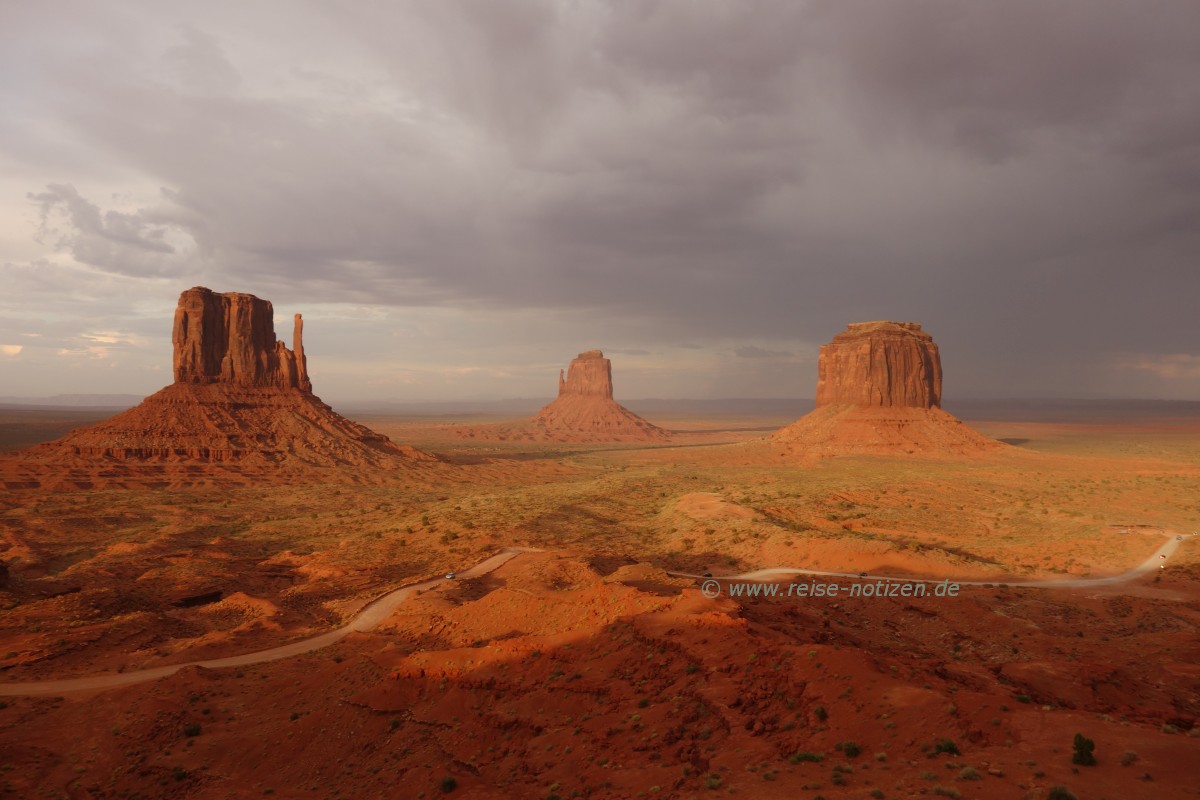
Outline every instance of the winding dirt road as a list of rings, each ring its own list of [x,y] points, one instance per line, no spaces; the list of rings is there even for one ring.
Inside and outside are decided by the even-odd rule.
[[[1116,575],[1093,578],[1074,578],[1019,581],[993,579],[989,580],[949,580],[961,586],[994,586],[1000,583],[1012,587],[1058,588],[1088,588],[1121,584],[1156,571],[1165,564],[1181,543],[1175,532],[1163,532],[1168,541],[1141,563],[1132,569]],[[685,573],[670,572],[671,576],[722,581],[761,581],[783,576],[800,575],[839,577],[912,583],[941,583],[947,579],[904,578],[857,573],[824,571],[795,568],[768,568],[739,574],[723,576],[704,576]]]
[[[0,684],[0,696],[53,695],[113,688],[151,681],[171,675],[186,667],[222,668],[252,665],[300,655],[331,645],[353,632],[365,632],[373,629],[413,594],[433,587],[447,579],[438,578],[400,588],[371,601],[346,625],[336,630],[278,647],[224,658],[182,663],[123,673],[111,673],[80,678]],[[1168,534],[1168,541],[1138,566],[1118,575],[1096,578],[1078,578],[1020,581],[1004,581],[1005,585],[1015,587],[1064,588],[1082,589],[1124,583],[1156,571],[1176,550],[1181,543],[1173,532]],[[739,574],[713,577],[719,581],[743,580],[761,581],[784,576],[803,575],[908,582],[941,583],[944,579],[899,578],[895,577],[791,568],[767,568]],[[537,548],[511,547],[457,575],[460,579],[485,575],[523,552],[537,552]],[[968,581],[951,581],[961,586],[995,585],[1001,581]],[[703,579],[707,576],[671,572],[672,576]]]
[[[223,658],[182,663],[123,673],[111,673],[80,678],[0,684],[0,696],[35,695],[58,695],[67,693],[120,687],[154,680],[171,675],[186,667],[222,668],[243,666],[272,661],[304,654],[333,644],[353,632],[370,631],[390,615],[394,609],[415,593],[430,589],[447,579],[437,578],[397,589],[370,602],[345,626],[329,632],[278,647]],[[470,578],[485,575],[520,554],[526,552],[536,552],[535,548],[511,547],[459,574],[458,578]]]

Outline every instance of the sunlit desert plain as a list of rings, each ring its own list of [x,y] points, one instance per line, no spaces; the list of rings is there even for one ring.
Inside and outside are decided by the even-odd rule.
[[[78,485],[42,476],[49,489],[13,484],[0,499],[7,574],[1,621],[4,693],[13,684],[142,671],[252,652],[326,633],[386,591],[466,569],[509,547],[528,548],[485,575],[438,581],[401,604],[377,627],[294,657],[230,668],[186,667],[172,675],[123,687],[7,696],[0,712],[1,790],[10,797],[760,797],[1045,797],[1057,786],[1084,797],[1197,797],[1200,700],[1200,539],[1200,426],[1195,419],[1135,419],[1080,423],[972,421],[974,429],[1010,445],[972,458],[861,456],[806,458],[763,436],[790,419],[658,414],[673,441],[653,446],[480,442],[457,439],[449,432],[476,421],[373,416],[358,421],[441,459],[418,469],[365,482],[345,479],[274,481],[260,475],[192,484],[175,476],[154,489],[132,485],[115,470]],[[764,567],[983,581],[949,597],[707,598],[692,575],[728,576]],[[1173,536],[1186,537],[1159,569],[1115,585],[1046,588],[1009,585],[1034,579],[1099,578],[1132,570]],[[1094,740],[1096,766],[1072,765],[1075,733]],[[42,420],[15,410],[6,416],[10,438]]]

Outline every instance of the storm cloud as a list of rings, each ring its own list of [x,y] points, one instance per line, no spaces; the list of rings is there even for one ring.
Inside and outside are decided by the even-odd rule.
[[[1200,285],[1200,6],[1176,2],[873,0],[858,2],[655,0],[621,2],[449,0],[436,3],[38,3],[8,9],[0,38],[0,184],[1,342],[11,343],[0,368],[32,396],[68,389],[57,364],[90,353],[78,372],[110,391],[155,389],[173,298],[188,285],[254,292],[319,319],[310,355],[339,356],[324,390],[357,400],[381,391],[425,397],[542,395],[573,352],[598,345],[619,353],[617,390],[628,396],[809,396],[816,348],[851,321],[882,318],[920,321],[942,346],[949,395],[1200,396],[1200,325],[1194,308]],[[96,356],[97,331],[117,340]],[[781,357],[796,374],[781,380]]]

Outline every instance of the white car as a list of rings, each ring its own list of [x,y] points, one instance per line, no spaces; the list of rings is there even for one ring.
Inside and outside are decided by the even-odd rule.
[[[445,575],[445,579],[449,579],[451,580],[456,578],[456,573],[452,572],[450,572]]]
[[[1167,558],[1166,557],[1166,555],[1164,554],[1160,554],[1160,558],[1163,559]]]

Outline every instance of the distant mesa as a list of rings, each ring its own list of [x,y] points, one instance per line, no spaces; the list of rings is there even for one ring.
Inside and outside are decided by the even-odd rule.
[[[942,369],[938,347],[930,335],[914,322],[873,321],[852,323],[819,351],[816,410],[772,435],[772,439],[800,446],[810,453],[821,455],[860,453],[960,453],[977,452],[1004,447],[1000,443],[981,435],[941,409],[942,391]]]
[[[295,315],[293,350],[275,338],[272,303],[243,292],[219,294],[198,286],[180,294],[172,333],[174,382],[135,407],[93,426],[78,429],[57,440],[29,448],[18,456],[26,463],[85,465],[98,463],[134,465],[160,464],[287,468],[351,466],[392,469],[437,459],[413,448],[395,444],[386,437],[341,416],[313,394],[303,346],[303,323],[300,314]]]
[[[559,376],[557,398],[543,408],[531,419],[515,423],[458,429],[455,433],[464,438],[505,441],[564,442],[664,442],[670,439],[670,432],[654,425],[613,400],[612,363],[600,350],[590,350],[579,354]]]

